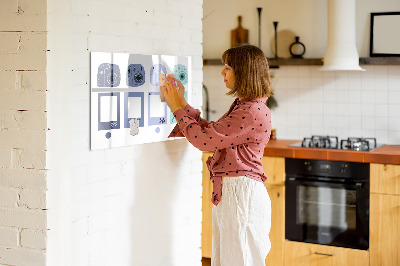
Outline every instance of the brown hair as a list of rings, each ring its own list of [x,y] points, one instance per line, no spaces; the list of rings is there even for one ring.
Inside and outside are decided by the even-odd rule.
[[[234,88],[229,91],[226,95],[233,95],[240,98],[250,98],[252,99],[262,97],[268,97],[273,95],[269,70],[268,62],[262,50],[255,46],[251,45],[242,45],[229,49],[224,52],[221,59],[223,63],[228,65],[233,69],[235,76],[235,81]]]

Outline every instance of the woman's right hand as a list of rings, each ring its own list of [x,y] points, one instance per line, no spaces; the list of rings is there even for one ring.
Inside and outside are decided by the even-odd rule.
[[[180,80],[176,78],[175,78],[173,74],[168,74],[167,79],[168,79],[172,82],[175,82],[178,88],[178,92],[179,102],[183,109],[184,108],[185,108],[187,104],[184,93],[185,93],[185,89]]]

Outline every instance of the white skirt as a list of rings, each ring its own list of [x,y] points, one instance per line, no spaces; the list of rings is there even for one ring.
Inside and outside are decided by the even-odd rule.
[[[260,266],[265,265],[265,259],[271,247],[269,235],[271,224],[271,202],[267,191],[263,183],[244,176],[238,177],[222,177],[222,195],[221,200],[217,206],[213,205],[212,218],[213,227],[212,248],[212,266]]]

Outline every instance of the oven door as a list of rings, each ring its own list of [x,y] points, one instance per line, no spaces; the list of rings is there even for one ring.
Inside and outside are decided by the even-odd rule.
[[[287,176],[286,181],[286,205],[285,212],[286,218],[285,229],[286,239],[296,241],[360,249],[367,250],[369,245],[369,187],[368,183],[357,183],[322,181],[317,179],[310,181],[309,179]]]

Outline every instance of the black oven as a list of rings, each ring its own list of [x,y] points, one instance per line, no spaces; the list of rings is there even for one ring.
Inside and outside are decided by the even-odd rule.
[[[365,163],[298,159],[291,159],[287,158],[285,162],[286,175],[285,228],[285,236],[288,240],[343,247],[367,250],[369,245],[369,164]]]

